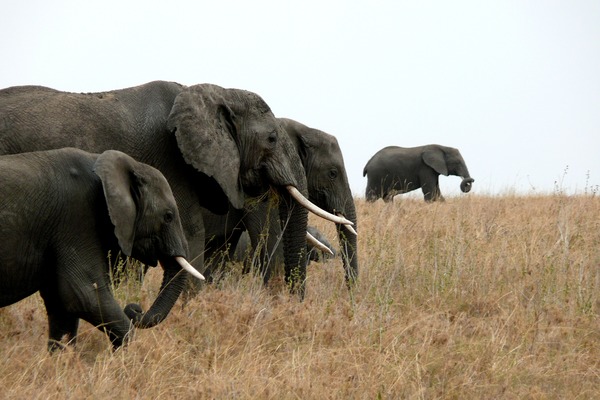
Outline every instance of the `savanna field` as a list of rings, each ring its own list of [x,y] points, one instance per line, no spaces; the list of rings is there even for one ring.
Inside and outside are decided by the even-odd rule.
[[[570,197],[560,192],[545,195],[512,195],[491,196],[472,194],[448,198],[445,203],[427,204],[420,199],[397,198],[393,205],[357,199],[360,269],[360,281],[351,294],[346,288],[340,258],[309,265],[306,298],[301,303],[276,281],[266,289],[255,276],[240,274],[241,265],[234,265],[218,284],[210,285],[184,306],[181,299],[164,323],[150,330],[138,330],[129,347],[113,353],[105,335],[82,320],[77,346],[51,356],[46,350],[47,322],[42,301],[38,294],[0,311],[0,399],[212,399],[328,399],[464,398],[485,399],[587,399],[600,398],[600,198],[595,192]],[[141,287],[132,281],[115,290],[122,304],[139,300],[146,308],[156,295],[162,274],[152,269]],[[311,218],[312,222],[337,246],[334,226]]]

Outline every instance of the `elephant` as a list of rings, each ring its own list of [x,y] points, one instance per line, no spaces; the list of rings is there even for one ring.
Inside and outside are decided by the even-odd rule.
[[[136,161],[122,152],[109,150],[99,155],[72,148],[0,156],[0,277],[0,308],[19,301],[39,291],[46,308],[49,327],[48,350],[53,351],[63,347],[61,341],[65,335],[74,345],[80,318],[106,332],[115,348],[127,343],[132,327],[151,328],[165,319],[183,289],[189,272],[199,278],[204,279],[187,261],[188,248],[175,198],[164,176],[154,168]],[[119,252],[151,266],[161,265],[164,270],[160,293],[146,313],[142,313],[139,304],[128,304],[123,311],[112,294],[107,254],[118,256]]]
[[[308,215],[303,205],[308,204],[305,172],[292,142],[264,100],[255,93],[239,89],[228,89],[212,84],[185,86],[174,82],[154,81],[135,87],[96,93],[71,93],[40,86],[16,86],[0,90],[0,155],[73,146],[97,154],[109,149],[119,150],[161,171],[171,186],[180,211],[183,229],[189,245],[190,263],[200,272],[204,272],[205,229],[202,213],[203,207],[217,214],[226,213],[230,208],[241,209],[247,196],[258,196],[268,193],[276,193],[279,199],[279,214],[289,222],[283,236],[286,269],[290,271],[305,263],[306,232]],[[302,277],[290,273],[292,292],[302,292]],[[350,222],[328,214],[333,221],[345,223]]]
[[[435,144],[409,148],[394,146],[389,146],[380,150],[372,156],[363,169],[363,176],[367,176],[366,198],[370,203],[382,197],[385,202],[390,202],[396,194],[404,193],[421,188],[426,202],[444,201],[439,186],[439,175],[453,175],[463,177],[460,187],[462,192],[466,193],[470,191],[474,180],[470,175],[467,167],[458,149]]]
[[[309,225],[307,229],[308,233],[327,248],[327,250],[321,249],[311,243],[307,243],[307,264],[311,261],[322,261],[336,256],[337,252],[327,239],[316,227]],[[240,262],[245,262],[247,255],[253,256],[254,252],[252,248],[249,235],[247,231],[243,231],[237,243],[236,247],[230,250],[229,258],[233,261]]]
[[[342,153],[337,140],[334,136],[287,118],[279,118],[281,125],[294,144],[295,150],[301,160],[307,179],[309,200],[328,212],[343,216],[352,222],[352,225],[337,224],[337,229],[346,281],[350,285],[358,278],[357,238],[355,230],[351,227],[357,228],[357,219],[354,201],[348,181]],[[209,275],[231,256],[243,231],[248,231],[252,249],[260,252],[247,260],[255,260],[255,265],[245,269],[257,268],[267,282],[282,255],[279,243],[282,222],[277,219],[277,214],[271,211],[267,201],[252,200],[247,202],[244,210],[230,210],[226,217],[205,211],[204,218],[206,225],[206,256],[208,267],[206,271],[207,279],[211,279]],[[305,278],[305,267],[301,276]]]

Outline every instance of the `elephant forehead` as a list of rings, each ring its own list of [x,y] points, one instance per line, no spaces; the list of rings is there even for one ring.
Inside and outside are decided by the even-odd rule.
[[[260,115],[254,114],[247,118],[245,126],[251,134],[258,135],[262,139],[269,135],[275,134],[279,140],[286,136],[278,123],[275,118],[268,115]]]

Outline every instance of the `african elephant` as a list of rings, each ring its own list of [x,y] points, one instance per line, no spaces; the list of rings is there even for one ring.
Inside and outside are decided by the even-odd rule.
[[[48,347],[51,351],[62,347],[60,343],[65,334],[74,343],[80,317],[106,332],[115,348],[125,343],[132,325],[147,329],[160,323],[168,314],[183,289],[187,277],[182,268],[198,277],[204,279],[186,260],[188,249],[175,199],[165,178],[158,170],[117,151],[106,151],[98,155],[71,148],[0,156],[0,288],[0,307],[8,306],[39,291],[46,307],[49,326]],[[123,311],[112,295],[107,254],[118,256],[119,252],[154,267],[159,261],[164,270],[160,293],[146,313],[141,313],[140,305],[130,304]]]
[[[324,235],[315,227],[309,225],[307,229],[308,233],[329,249],[328,253],[318,248],[311,243],[307,243],[307,262],[314,261],[321,261],[336,256],[337,252]],[[245,230],[240,237],[235,248],[230,250],[230,259],[239,262],[244,262],[248,256],[253,257],[254,253],[251,245],[249,233]]]
[[[184,232],[188,241],[192,265],[202,273],[204,269],[205,230],[201,211],[203,206],[216,213],[226,213],[230,206],[238,209],[243,207],[246,194],[256,196],[265,193],[272,186],[281,199],[279,213],[290,221],[283,237],[286,267],[291,271],[305,262],[307,210],[297,205],[307,194],[305,171],[292,143],[267,105],[256,93],[209,84],[186,86],[171,82],[155,81],[140,86],[101,93],[75,94],[38,86],[13,87],[0,90],[0,154],[6,154],[65,147],[74,147],[97,153],[110,149],[123,151],[139,161],[154,166],[164,174],[172,189],[180,211]],[[294,279],[293,290],[301,280]]]
[[[357,221],[354,201],[348,181],[341,150],[335,137],[319,130],[308,127],[291,119],[279,118],[282,126],[292,142],[306,172],[309,199],[321,208],[329,212],[343,216],[353,222],[355,229]],[[253,249],[260,252],[252,258],[258,265],[253,266],[262,273],[266,281],[271,274],[273,266],[281,259],[281,250],[279,244],[281,228],[281,223],[277,218],[277,214],[270,211],[268,202],[259,202],[255,201],[248,201],[244,210],[230,210],[229,215],[223,216],[205,212],[207,239],[206,247],[209,266],[207,273],[212,269],[217,269],[220,261],[219,254],[230,254],[235,249],[238,240],[243,231],[248,231]],[[337,224],[337,230],[347,283],[354,282],[358,275],[357,238],[354,231],[347,225]]]
[[[368,179],[366,191],[366,200],[372,202],[382,197],[386,202],[391,201],[396,194],[404,193],[421,188],[426,201],[444,200],[439,188],[439,175],[455,175],[463,178],[459,188],[466,193],[470,191],[474,179],[470,177],[467,167],[459,151],[455,148],[432,144],[423,146],[408,148],[393,146],[385,147],[372,156],[364,168],[363,173]]]

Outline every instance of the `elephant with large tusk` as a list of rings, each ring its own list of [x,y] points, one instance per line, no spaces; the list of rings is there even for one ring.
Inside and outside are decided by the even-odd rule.
[[[320,215],[330,214],[339,218],[329,219],[336,224],[345,277],[349,285],[356,281],[358,275],[357,234],[356,230],[357,220],[354,201],[349,185],[342,154],[338,141],[334,136],[287,118],[279,118],[281,125],[291,140],[306,172],[309,198],[309,202],[326,211],[314,211]],[[269,279],[275,267],[285,255],[279,244],[282,227],[285,227],[285,221],[281,221],[276,213],[270,211],[267,202],[249,201],[244,210],[231,210],[225,217],[208,212],[204,212],[207,230],[207,277],[209,278],[213,270],[219,269],[222,259],[219,254],[227,254],[231,259],[242,231],[247,231],[250,237],[251,246],[257,253],[245,261],[254,264],[245,267],[256,269],[263,275],[265,282]],[[303,200],[298,201],[303,204]]]

